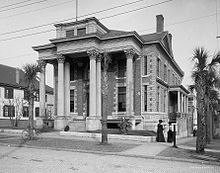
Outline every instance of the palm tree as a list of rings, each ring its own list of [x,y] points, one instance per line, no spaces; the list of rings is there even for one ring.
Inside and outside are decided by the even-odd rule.
[[[210,126],[209,105],[209,97],[211,89],[213,89],[218,83],[218,79],[216,71],[216,67],[220,62],[220,55],[219,53],[213,56],[213,57],[210,63],[208,63],[209,55],[207,51],[202,47],[200,48],[195,48],[192,60],[196,61],[195,62],[194,71],[193,70],[192,76],[194,80],[196,93],[197,93],[197,124],[198,128],[197,133],[196,147],[196,151],[200,153],[204,152],[204,149],[206,145],[207,140],[206,139],[209,134],[207,134],[207,128],[209,133],[210,133],[210,131],[208,127]]]
[[[23,66],[24,73],[24,77],[25,83],[27,86],[28,99],[29,107],[29,127],[30,133],[29,135],[30,139],[33,139],[34,135],[33,136],[34,122],[33,118],[34,100],[34,94],[36,90],[36,83],[37,73],[40,72],[41,72],[41,66],[39,64],[35,63],[36,64],[27,64]]]
[[[102,104],[103,106],[102,111],[102,139],[101,143],[103,144],[107,144],[108,143],[107,126],[107,116],[108,100],[108,87],[109,83],[107,71],[108,71],[109,65],[111,63],[111,59],[109,55],[105,53],[104,53],[102,61],[103,74],[102,77],[102,90],[103,100]]]

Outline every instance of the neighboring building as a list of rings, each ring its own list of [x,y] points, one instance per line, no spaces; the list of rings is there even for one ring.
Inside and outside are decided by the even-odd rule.
[[[28,104],[27,97],[26,86],[24,82],[24,73],[22,70],[4,65],[0,65],[0,127],[4,127],[11,126],[11,120],[12,118],[15,124],[16,118],[18,121],[18,126],[22,127],[26,127],[27,125],[27,121],[29,116],[28,109]],[[45,95],[46,99],[46,111],[48,116],[52,118],[53,112],[53,90],[50,86],[46,86],[46,91],[47,91]],[[34,105],[34,120],[36,120],[39,116],[39,81],[36,80],[36,87],[37,87],[35,100]]]
[[[188,96],[188,112],[192,117],[193,122],[192,123],[192,127],[193,129],[197,129],[197,116],[196,101],[196,94],[195,90],[192,90]]]
[[[56,29],[56,38],[50,40],[51,44],[42,45],[33,47],[39,54],[39,61],[43,63],[50,63],[54,65],[55,112],[55,129],[63,129],[66,124],[69,124],[71,130],[96,130],[101,128],[102,103],[101,80],[102,76],[101,59],[105,56],[109,56],[112,60],[108,70],[108,127],[115,127],[114,123],[118,123],[122,116],[131,120],[133,125],[132,129],[143,129],[156,130],[159,118],[167,123],[177,117],[178,120],[179,132],[186,131],[180,123],[184,123],[187,116],[188,92],[181,84],[184,73],[177,64],[174,58],[172,48],[172,36],[168,31],[164,31],[164,19],[162,15],[157,15],[157,32],[150,34],[140,35],[134,31],[130,32],[113,30],[108,29],[94,17],[74,22],[55,25]],[[45,82],[42,79],[40,91],[43,98]],[[45,79],[45,74],[43,71],[40,76]],[[44,110],[44,102],[40,107]],[[43,117],[45,111],[40,111]]]

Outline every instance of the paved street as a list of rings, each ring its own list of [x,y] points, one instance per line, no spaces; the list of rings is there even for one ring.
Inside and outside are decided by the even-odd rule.
[[[38,173],[42,172],[46,173],[53,172],[60,173],[79,172],[86,173],[88,172],[93,173],[93,172],[97,173],[120,172],[132,173],[136,172],[141,173],[151,172],[152,173],[156,172],[169,173],[175,172],[181,173],[188,172],[192,173],[196,172],[201,173],[220,173],[220,166],[187,163],[182,162],[157,160],[158,159],[150,159],[140,158],[121,156],[111,155],[84,153],[77,152],[57,151],[45,149],[24,148],[22,147],[18,148],[14,147],[0,146],[0,172],[3,173]]]

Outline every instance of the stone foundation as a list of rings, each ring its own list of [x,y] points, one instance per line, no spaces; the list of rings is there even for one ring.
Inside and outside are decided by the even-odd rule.
[[[87,117],[86,120],[86,130],[89,131],[96,130],[100,130],[101,128],[101,120],[100,122],[101,118],[102,117]]]

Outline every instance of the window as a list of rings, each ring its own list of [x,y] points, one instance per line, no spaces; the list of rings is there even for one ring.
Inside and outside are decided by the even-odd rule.
[[[34,96],[35,94],[34,101],[40,102],[39,101],[39,92],[35,92]]]
[[[126,87],[118,87],[118,112],[125,112],[126,110]]]
[[[45,102],[47,102],[48,98],[46,94],[45,97]]]
[[[74,37],[74,30],[69,30],[67,31],[66,32],[66,37]]]
[[[122,60],[118,60],[118,77],[125,77],[126,75],[126,63],[125,59],[120,59]]]
[[[175,77],[173,73],[172,77],[173,75],[172,80],[173,78],[172,84],[175,85]]]
[[[147,109],[147,87],[149,86],[145,85],[144,88],[144,110],[146,113]]]
[[[77,36],[81,36],[86,35],[86,28],[81,28],[77,29]]]
[[[36,107],[35,110],[35,117],[39,117],[39,107]]]
[[[160,100],[160,87],[158,85],[157,90],[157,112],[159,112],[159,108]]]
[[[144,75],[147,75],[147,56],[144,56]]]
[[[164,103],[163,101],[164,107],[163,105],[164,108],[164,112],[166,112],[166,104],[167,100],[166,99],[166,93],[167,95],[166,91],[167,92],[165,88],[164,90]]]
[[[4,105],[3,110],[3,116],[6,117],[15,117],[15,110],[14,106],[6,105]]]
[[[168,66],[164,65],[164,81],[167,81],[167,67]]]
[[[75,79],[74,68],[74,64],[70,64],[70,81],[74,81]]]
[[[29,117],[29,110],[27,106],[24,106],[23,109],[23,117]]]
[[[26,90],[24,90],[24,100],[28,100],[28,91]]]
[[[157,58],[157,76],[160,77],[160,74],[161,70],[160,72],[161,68],[160,70],[161,66],[160,68],[161,63],[159,58]]]
[[[168,68],[168,84],[170,84],[170,70]]]
[[[13,88],[5,88],[5,98],[8,99],[13,99]]]
[[[74,90],[70,90],[70,112],[74,112]]]

